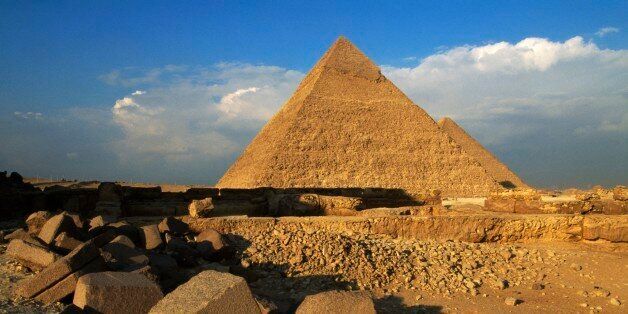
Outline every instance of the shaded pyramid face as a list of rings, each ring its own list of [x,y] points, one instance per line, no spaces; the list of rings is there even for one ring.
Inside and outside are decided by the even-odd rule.
[[[488,173],[494,179],[501,185],[506,188],[517,188],[515,187],[527,188],[528,186],[513,172],[495,156],[472,137],[450,118],[445,117],[438,121],[438,124],[444,132],[445,132],[459,144],[463,150],[480,163]]]
[[[500,187],[475,160],[471,158],[448,136],[442,131],[431,117],[402,93],[398,88],[382,75],[378,67],[346,39],[341,37],[335,42],[303,80],[294,94],[263,128],[218,183],[217,187],[245,188],[266,187],[360,187],[401,188],[410,193],[421,193],[436,189],[441,190],[444,195],[484,195]]]

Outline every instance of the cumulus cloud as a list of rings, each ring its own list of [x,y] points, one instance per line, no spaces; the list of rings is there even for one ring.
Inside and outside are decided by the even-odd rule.
[[[574,37],[563,42],[553,41],[541,38],[526,38],[517,43],[500,42],[481,46],[466,46],[453,48],[424,58],[416,67],[383,67],[384,74],[394,82],[412,99],[436,118],[449,116],[457,120],[482,142],[497,152],[534,183],[545,184],[551,180],[545,177],[534,177],[533,169],[546,169],[549,164],[546,159],[535,162],[533,157],[538,147],[551,147],[555,151],[562,145],[569,145],[547,156],[557,161],[580,151],[582,147],[599,147],[600,139],[628,138],[626,123],[628,112],[628,51],[603,49],[581,37]],[[583,152],[581,160],[559,166],[574,171],[582,170],[582,164],[593,160],[597,163],[610,155],[623,154],[628,150],[626,143],[618,146],[606,147],[601,151]],[[557,185],[564,184],[567,180],[559,181],[564,174],[557,174],[553,179]]]
[[[124,137],[114,143],[113,147],[122,162],[129,163],[160,163],[172,166],[182,163],[193,163],[197,165],[201,162],[227,164],[233,160],[255,133],[273,114],[282,104],[296,87],[303,74],[298,72],[278,67],[235,63],[223,63],[207,68],[188,68],[175,77],[156,76],[153,80],[161,82],[146,89],[118,99],[112,106],[113,121],[123,130]],[[121,82],[138,82],[143,81],[132,76],[126,77],[122,75],[118,78]],[[162,69],[146,70],[151,73],[171,73],[171,71]],[[222,171],[211,178],[216,180]],[[138,77],[145,77],[140,72]],[[139,74],[134,71],[131,75]]]
[[[603,37],[609,34],[619,32],[619,29],[615,27],[602,27],[604,28],[600,28],[595,34],[599,37]]]

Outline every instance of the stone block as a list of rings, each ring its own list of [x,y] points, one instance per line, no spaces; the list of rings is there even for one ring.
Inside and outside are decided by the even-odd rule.
[[[189,228],[188,224],[180,220],[173,217],[166,217],[159,223],[158,227],[159,231],[163,233],[167,233],[175,235],[183,235],[189,232]]]
[[[347,291],[328,291],[313,295],[307,296],[299,306],[296,311],[297,314],[313,314],[326,313],[330,314],[359,313],[361,314],[376,313],[373,302],[369,294],[365,292]]]
[[[16,259],[29,268],[38,270],[47,267],[62,257],[42,246],[30,243],[20,239],[14,239],[9,244],[6,251],[6,255]]]
[[[620,243],[628,242],[628,215],[588,215],[584,217],[582,228],[582,238],[585,240],[594,241],[599,240]]]
[[[25,221],[28,227],[28,233],[36,235],[40,232],[43,226],[52,216],[51,212],[45,211],[37,211],[28,216],[28,217]]]
[[[133,247],[121,242],[113,242],[113,241],[105,245],[102,248],[103,253],[109,253],[104,255],[107,266],[111,269],[116,270],[128,270],[141,268],[149,263],[149,259],[145,254]]]
[[[54,247],[58,250],[64,252],[70,252],[83,243],[82,241],[78,240],[64,232],[62,232],[55,238]]]
[[[16,285],[15,294],[26,298],[31,298],[60,281],[70,274],[78,270],[100,255],[99,249],[91,240],[76,248],[66,256],[56,261],[39,273],[32,277],[21,281]]]
[[[58,234],[65,232],[72,234],[76,231],[76,227],[74,222],[70,216],[63,214],[59,214],[49,219],[42,227],[39,233],[38,238],[42,240],[45,244],[51,245],[54,241]]]
[[[167,295],[154,306],[149,313],[207,313],[242,314],[252,313],[259,314],[260,310],[248,287],[244,278],[230,274],[209,270],[200,273]]]
[[[105,270],[105,265],[103,259],[97,257],[85,266],[73,273],[69,275],[49,288],[45,290],[36,296],[35,299],[43,303],[47,304],[60,301],[74,292],[79,278],[83,275],[96,272],[100,272]]]
[[[141,237],[145,248],[150,250],[159,248],[163,246],[163,240],[159,231],[158,225],[153,225],[143,226],[141,229]]]
[[[197,200],[192,200],[188,208],[189,215],[192,217],[209,217],[214,209],[213,199],[210,197],[205,199]]]
[[[489,211],[499,212],[514,213],[515,211],[515,206],[516,200],[513,198],[495,196],[491,196],[486,199],[485,204],[485,209]]]
[[[107,314],[127,313],[130,314],[136,313],[140,314],[147,313],[163,296],[159,286],[141,274],[124,272],[99,272],[85,275],[79,278],[74,295],[73,304],[82,309]]]

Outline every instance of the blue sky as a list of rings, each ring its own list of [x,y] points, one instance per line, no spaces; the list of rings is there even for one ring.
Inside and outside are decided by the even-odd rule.
[[[213,183],[274,111],[286,100],[300,79],[339,35],[345,35],[374,60],[397,85],[435,118],[450,114],[533,185],[557,186],[628,183],[627,136],[628,112],[626,62],[628,1],[415,1],[388,3],[381,1],[277,2],[189,1],[184,4],[168,1],[4,1],[0,3],[0,114],[4,122],[0,129],[0,168],[32,175],[167,182]],[[537,46],[532,65],[524,67],[504,63],[521,58],[520,65],[531,59],[523,51]],[[451,70],[452,75],[429,81],[426,69]],[[493,56],[490,66],[466,62],[479,54]],[[159,150],[154,147],[167,144],[179,149]],[[469,70],[459,72],[447,68],[446,64]],[[165,133],[178,135],[173,139],[165,138]],[[534,37],[546,41],[523,41]],[[468,87],[479,81],[487,85]]]

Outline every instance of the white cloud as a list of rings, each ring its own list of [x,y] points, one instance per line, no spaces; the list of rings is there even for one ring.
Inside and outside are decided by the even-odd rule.
[[[145,91],[140,90],[136,90],[136,91],[131,94],[131,95],[135,96],[138,95],[142,95],[146,93]]]
[[[619,29],[615,27],[602,27],[604,28],[600,28],[595,34],[599,37],[603,37],[609,34],[619,32]]]
[[[125,136],[114,144],[114,149],[124,162],[133,162],[138,160],[163,160],[167,163],[186,161],[203,161],[208,162],[230,159],[242,149],[254,134],[272,115],[281,106],[297,85],[303,74],[298,72],[277,67],[232,63],[222,63],[209,68],[188,68],[182,72],[177,68],[179,75],[175,77],[165,77],[159,76],[154,79],[161,83],[117,100],[112,108],[114,122],[121,127]],[[124,77],[122,73],[118,79],[124,82],[139,81],[132,77]],[[167,73],[162,69],[150,69],[154,73]],[[145,77],[141,72],[138,77]]]
[[[22,119],[32,119],[39,120],[43,119],[43,114],[39,112],[27,112],[15,111],[14,114],[15,117]]]

